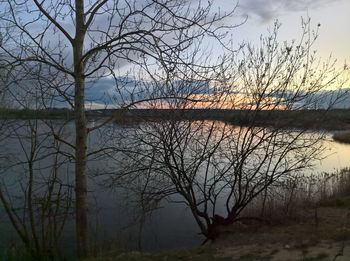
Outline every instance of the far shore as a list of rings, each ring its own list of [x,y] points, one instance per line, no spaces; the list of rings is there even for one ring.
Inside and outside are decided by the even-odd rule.
[[[345,143],[350,143],[350,130],[345,130],[341,131],[338,131],[333,134],[333,139],[338,142]]]
[[[340,131],[335,133],[334,137],[337,141],[346,142],[350,142],[350,109],[316,110],[259,110],[261,111],[249,110],[215,109],[104,109],[100,110],[87,110],[86,114],[88,118],[92,119],[105,118],[111,117],[113,121],[120,123],[138,123],[144,121],[179,120],[215,120],[242,126],[261,126],[283,128],[292,128],[317,130]],[[0,119],[49,119],[74,120],[74,111],[62,108],[53,108],[55,109],[35,110],[30,110],[0,109]]]

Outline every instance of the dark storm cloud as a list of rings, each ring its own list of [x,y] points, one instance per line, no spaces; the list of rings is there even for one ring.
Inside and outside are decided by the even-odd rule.
[[[249,17],[253,17],[257,18],[263,22],[268,22],[276,18],[281,15],[288,14],[294,12],[313,10],[325,7],[344,0],[242,0],[238,3],[243,13]]]
[[[86,102],[91,102],[101,104],[105,104],[116,105],[121,103],[121,102],[129,99],[132,92],[135,90],[136,86],[140,86],[140,82],[132,78],[128,77],[120,77],[116,79],[105,77],[93,82],[88,82],[86,90]]]
[[[144,82],[128,77],[119,77],[118,79],[106,78],[102,78],[94,82],[87,83],[86,96],[86,103],[92,103],[96,104],[117,106],[122,104],[127,103],[133,99],[139,100],[155,96],[157,97],[173,95],[206,94],[212,91],[210,86],[207,82],[201,81],[189,81],[181,80],[175,81],[170,86],[166,86],[159,84],[155,85],[150,82]]]

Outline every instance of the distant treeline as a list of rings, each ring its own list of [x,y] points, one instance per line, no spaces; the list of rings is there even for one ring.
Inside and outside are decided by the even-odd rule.
[[[52,108],[50,109],[41,109],[37,110],[31,109],[0,109],[0,119],[73,119],[74,117],[74,113],[73,111],[66,108]]]
[[[285,128],[301,128],[314,129],[343,130],[350,129],[350,109],[318,110],[266,110],[256,111],[252,110],[210,109],[116,109],[105,109],[103,110],[90,110],[86,112],[87,118],[97,118],[112,117],[117,123],[138,123],[144,121],[179,120],[216,120],[243,126],[271,126]],[[64,108],[53,108],[55,109],[31,110],[0,109],[0,118],[5,119],[65,119],[70,120],[74,119],[74,111]]]
[[[350,129],[350,109],[319,110],[263,110],[259,111],[249,110],[235,110],[213,109],[187,109],[183,110],[179,109],[136,109],[122,111],[124,110],[116,110],[96,111],[94,113],[102,115],[114,115],[116,122],[123,122],[153,121],[164,120],[216,120],[230,123],[242,126],[270,126],[284,128],[301,128],[314,129],[341,130]]]

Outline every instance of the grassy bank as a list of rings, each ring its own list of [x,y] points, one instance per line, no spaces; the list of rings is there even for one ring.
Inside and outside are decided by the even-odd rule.
[[[177,261],[184,260],[195,261],[216,260],[220,260],[216,258],[217,252],[215,248],[206,246],[204,247],[200,247],[193,249],[186,249],[170,251],[166,251],[155,253],[148,253],[135,251],[129,252],[112,251],[108,253],[86,259],[86,261],[107,261],[111,260],[116,261],[165,261],[163,260],[172,261]]]

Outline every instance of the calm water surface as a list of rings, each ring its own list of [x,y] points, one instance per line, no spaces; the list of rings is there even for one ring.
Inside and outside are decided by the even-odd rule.
[[[198,234],[199,230],[188,209],[183,204],[168,204],[164,201],[158,209],[147,215],[144,220],[140,222],[140,211],[136,204],[135,195],[122,189],[114,190],[109,190],[99,185],[102,177],[89,179],[90,197],[90,226],[95,242],[105,247],[118,245],[129,249],[158,250],[196,246],[202,242],[203,238]],[[25,161],[24,150],[31,144],[27,141],[21,143],[13,137],[2,140],[0,149],[1,161],[1,180],[8,188],[10,194],[19,192],[18,182],[22,180],[23,167],[19,164],[12,164],[14,162]],[[330,134],[323,145],[327,148],[324,153],[324,159],[316,162],[312,172],[332,172],[350,166],[350,145],[342,144],[332,141]],[[18,240],[2,208],[0,206],[0,248],[5,249]],[[66,224],[62,242],[68,253],[74,251],[74,232],[73,219]],[[97,159],[89,163],[89,172],[93,174],[104,169],[106,162]],[[65,174],[62,179],[66,182],[72,184],[72,160],[65,160]],[[44,169],[50,165],[42,161],[39,166]],[[91,145],[96,143],[96,137],[92,136],[90,140]],[[45,169],[40,174],[44,180],[45,174]],[[47,146],[53,142],[47,137]],[[48,150],[43,150],[38,153],[46,154]],[[9,156],[13,162],[10,165]],[[69,148],[63,148],[69,152]],[[68,130],[67,135],[71,135]],[[40,139],[45,137],[40,135]]]

